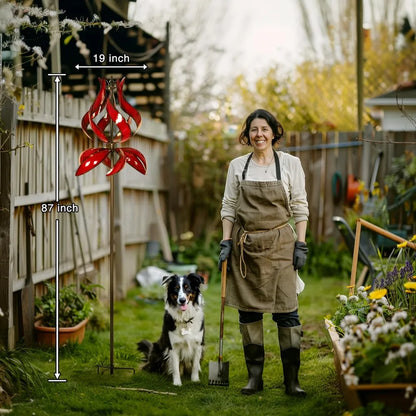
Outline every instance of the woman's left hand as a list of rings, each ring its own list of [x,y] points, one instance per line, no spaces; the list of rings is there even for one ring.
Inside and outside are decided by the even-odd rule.
[[[308,251],[308,250],[307,246],[305,242],[297,241],[296,240],[295,245],[293,257],[293,265],[295,270],[299,270],[300,269],[305,265],[307,257]]]

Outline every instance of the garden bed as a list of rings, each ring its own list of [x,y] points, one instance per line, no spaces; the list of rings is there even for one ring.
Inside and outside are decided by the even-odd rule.
[[[340,346],[340,340],[339,335],[333,323],[329,320],[325,319],[325,325],[332,343],[334,354],[334,362],[337,375],[345,401],[349,409],[353,409],[365,406],[369,403],[374,401],[378,401],[389,407],[395,408],[407,413],[416,414],[416,410],[409,412],[416,394],[416,384],[391,383],[389,384],[368,384],[348,385],[342,373],[342,363],[344,359],[343,352]],[[406,395],[406,389],[410,387],[414,390]]]

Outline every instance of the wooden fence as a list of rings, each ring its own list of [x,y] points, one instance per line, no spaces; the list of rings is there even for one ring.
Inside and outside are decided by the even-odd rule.
[[[312,238],[317,242],[340,236],[332,221],[332,216],[345,216],[346,206],[345,197],[348,175],[352,175],[369,189],[370,182],[379,153],[382,152],[381,162],[377,173],[377,181],[383,188],[385,175],[390,172],[393,158],[401,155],[407,150],[416,153],[416,132],[392,132],[374,131],[369,125],[362,133],[354,132],[329,132],[325,133],[295,132],[286,132],[281,144],[280,150],[287,152],[300,158],[305,172],[307,193],[310,211],[309,226]],[[176,194],[179,207],[175,214],[177,235],[191,230],[195,236],[211,236],[213,231],[221,230],[220,211],[229,161],[233,158],[253,150],[239,145],[235,137],[228,137],[223,139],[226,154],[215,152],[215,146],[203,148],[210,151],[209,158],[195,158],[194,163],[184,164],[184,169],[187,173],[181,180],[181,185],[177,185]],[[183,145],[178,141],[177,164],[181,163]],[[195,195],[207,196],[203,203],[195,199]],[[334,178],[339,186],[338,193],[334,192]],[[213,176],[211,169],[216,169],[221,172]]]
[[[25,207],[31,206],[35,235],[32,239],[31,255],[32,277],[35,285],[55,277],[55,217],[60,219],[59,268],[63,284],[77,283],[77,276],[85,270],[84,264],[95,270],[94,282],[105,287],[100,292],[101,299],[109,296],[109,180],[104,173],[109,169],[102,165],[77,178],[75,174],[81,152],[91,146],[80,127],[80,120],[92,103],[87,100],[73,99],[68,96],[61,97],[59,120],[60,165],[59,180],[59,200],[62,206],[75,206],[77,213],[59,212],[54,208],[50,213],[46,204],[55,202],[55,140],[56,136],[54,98],[51,92],[40,92],[25,89],[23,101],[24,109],[18,116],[16,134],[11,137],[10,149],[19,148],[11,153],[10,207],[12,214],[10,218],[10,262],[8,279],[10,299],[0,306],[9,313],[8,344],[12,345],[19,336],[18,328],[21,317],[16,304],[20,290],[24,287],[27,273]],[[142,114],[143,119],[139,134],[129,140],[128,146],[138,149],[145,155],[148,166],[147,175],[142,175],[128,165],[115,177],[116,208],[115,213],[116,273],[116,296],[120,298],[133,283],[136,274],[144,258],[147,241],[159,238],[153,233],[165,225],[160,223],[166,208],[167,176],[165,170],[168,145],[168,135],[166,125]],[[28,186],[28,193],[24,194],[26,182]],[[34,289],[39,294],[41,285]],[[81,205],[80,193],[84,196]]]
[[[309,225],[313,237],[317,240],[322,240],[338,236],[331,218],[335,215],[344,215],[345,207],[345,194],[347,186],[348,174],[352,174],[369,188],[378,155],[382,152],[380,166],[377,173],[377,181],[383,188],[384,184],[384,178],[390,170],[392,159],[401,155],[406,151],[416,152],[416,132],[393,132],[375,131],[368,125],[362,133],[352,132],[304,133],[287,133],[283,150],[297,156],[301,159],[306,178],[306,184],[310,209],[310,220]],[[334,188],[334,181],[335,177],[341,178],[341,195],[337,195]]]

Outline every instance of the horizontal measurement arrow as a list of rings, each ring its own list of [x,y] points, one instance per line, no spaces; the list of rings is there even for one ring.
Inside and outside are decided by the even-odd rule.
[[[77,70],[84,69],[141,69],[145,70],[149,67],[145,64],[139,65],[122,65],[118,66],[104,65],[85,65],[85,66],[77,64],[75,67]]]

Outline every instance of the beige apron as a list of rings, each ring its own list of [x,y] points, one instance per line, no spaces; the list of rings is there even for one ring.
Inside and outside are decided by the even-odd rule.
[[[250,155],[244,168],[236,210],[236,219],[232,232],[233,246],[231,254],[231,272],[227,277],[226,304],[244,311],[277,313],[292,312],[298,308],[298,304],[296,292],[296,273],[293,266],[293,256],[295,239],[293,229],[288,223],[290,216],[287,196],[281,180],[280,167],[278,155],[274,151],[277,181],[268,181],[262,182],[245,180],[247,170],[253,154]]]

